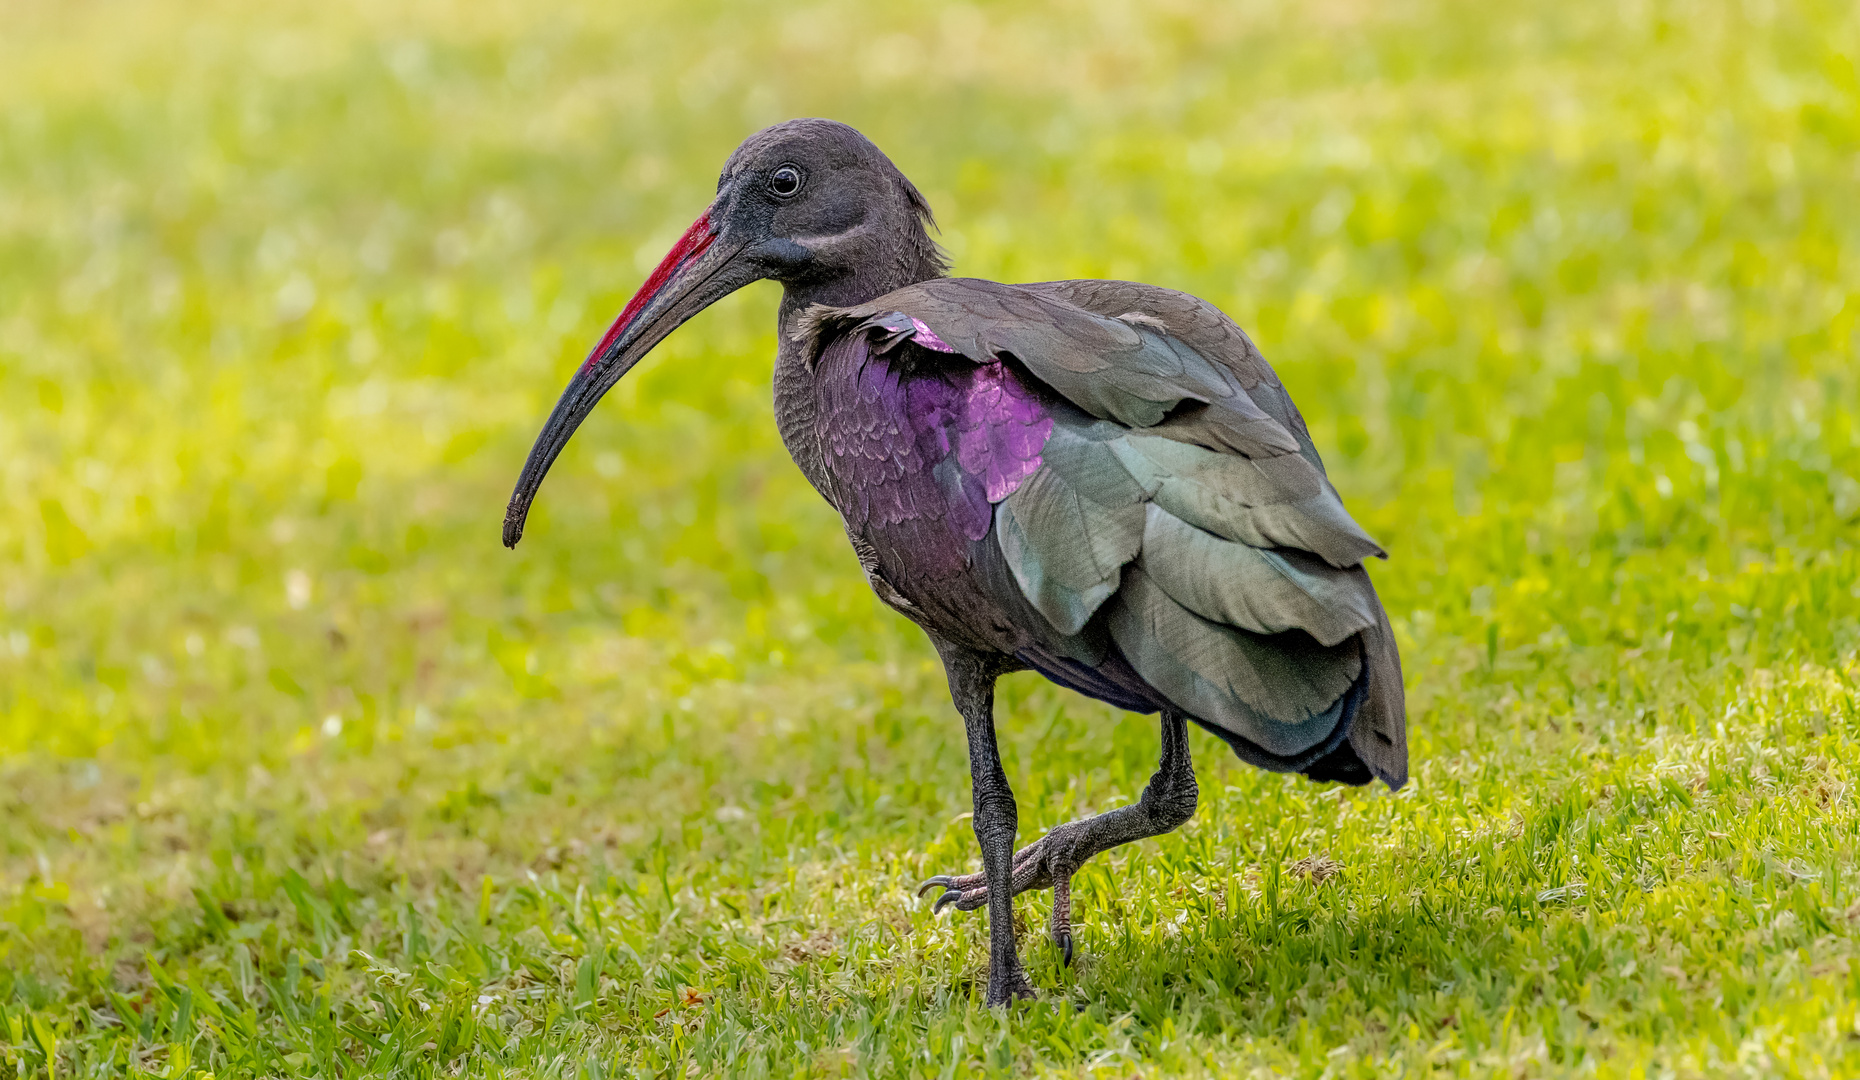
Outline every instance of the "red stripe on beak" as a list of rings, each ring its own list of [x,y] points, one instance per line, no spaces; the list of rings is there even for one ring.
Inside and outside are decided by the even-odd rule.
[[[610,348],[637,316],[679,271],[704,253],[717,237],[707,210],[683,234],[628,303],[584,362],[583,371],[587,370]]]

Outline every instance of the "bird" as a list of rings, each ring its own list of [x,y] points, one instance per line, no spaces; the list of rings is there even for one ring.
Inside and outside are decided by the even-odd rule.
[[[726,159],[713,201],[675,242],[574,373],[533,445],[506,509],[502,542],[514,548],[544,475],[602,396],[668,334],[711,304],[756,281],[780,283],[773,419],[799,471],[840,515],[853,551],[878,599],[922,629],[939,656],[966,735],[980,871],[931,876],[918,890],[942,889],[933,909],[988,910],[987,1007],[1036,997],[1016,948],[1011,902],[1021,891],[1052,890],[1048,935],[1069,967],[1074,955],[1070,883],[1082,864],[1112,847],[1175,830],[1195,814],[1199,793],[1186,729],[1189,721],[1220,738],[1247,764],[1322,781],[1402,787],[1408,774],[1405,704],[1397,641],[1364,564],[1387,553],[1346,512],[1297,406],[1249,336],[1212,304],[1177,290],[1126,281],[1072,280],[1013,285],[951,276],[927,199],[873,142],[844,122],[808,117],[755,132]],[[1026,670],[1116,708],[1160,717],[1159,765],[1136,802],[1057,826],[1017,850],[1018,810],[996,743],[993,696],[1000,676]]]

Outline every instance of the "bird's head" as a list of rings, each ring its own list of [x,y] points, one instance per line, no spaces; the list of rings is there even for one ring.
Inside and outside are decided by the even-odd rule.
[[[600,398],[660,341],[693,315],[747,284],[767,278],[783,283],[791,302],[851,305],[913,282],[940,275],[945,268],[941,252],[929,238],[930,209],[921,195],[878,148],[850,126],[829,120],[802,119],[776,125],[751,135],[725,162],[715,200],[680,237],[576,371],[533,446],[507,509],[502,538],[509,548],[520,540],[530,505],[550,466]]]

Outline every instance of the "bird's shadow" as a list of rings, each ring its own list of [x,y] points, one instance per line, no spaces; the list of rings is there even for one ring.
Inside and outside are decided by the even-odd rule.
[[[1524,928],[1537,901],[1533,895],[1500,907],[1436,909],[1423,899],[1352,896],[1339,887],[1300,884],[1279,898],[1245,897],[1233,906],[1204,897],[1145,922],[1098,910],[1079,921],[1079,960],[1069,970],[1037,931],[1025,945],[1035,985],[1083,1010],[1130,1016],[1145,1026],[1172,1025],[1270,1038],[1292,1037],[1316,1024],[1348,1035],[1417,1024],[1430,1031],[1457,1020],[1465,1005],[1503,1008],[1522,980],[1549,977],[1520,952],[1516,930]],[[1559,982],[1587,978],[1579,957],[1555,974]]]

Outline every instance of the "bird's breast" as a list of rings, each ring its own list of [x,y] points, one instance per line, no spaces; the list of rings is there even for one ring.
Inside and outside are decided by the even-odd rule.
[[[954,623],[969,630],[991,605],[974,576],[972,546],[991,541],[995,504],[1011,495],[1039,470],[1054,421],[1037,395],[1007,366],[948,356],[927,364],[922,356],[877,355],[863,335],[853,334],[827,343],[814,366],[811,424],[821,490],[839,510],[875,589],[886,601],[934,631],[951,635]]]

